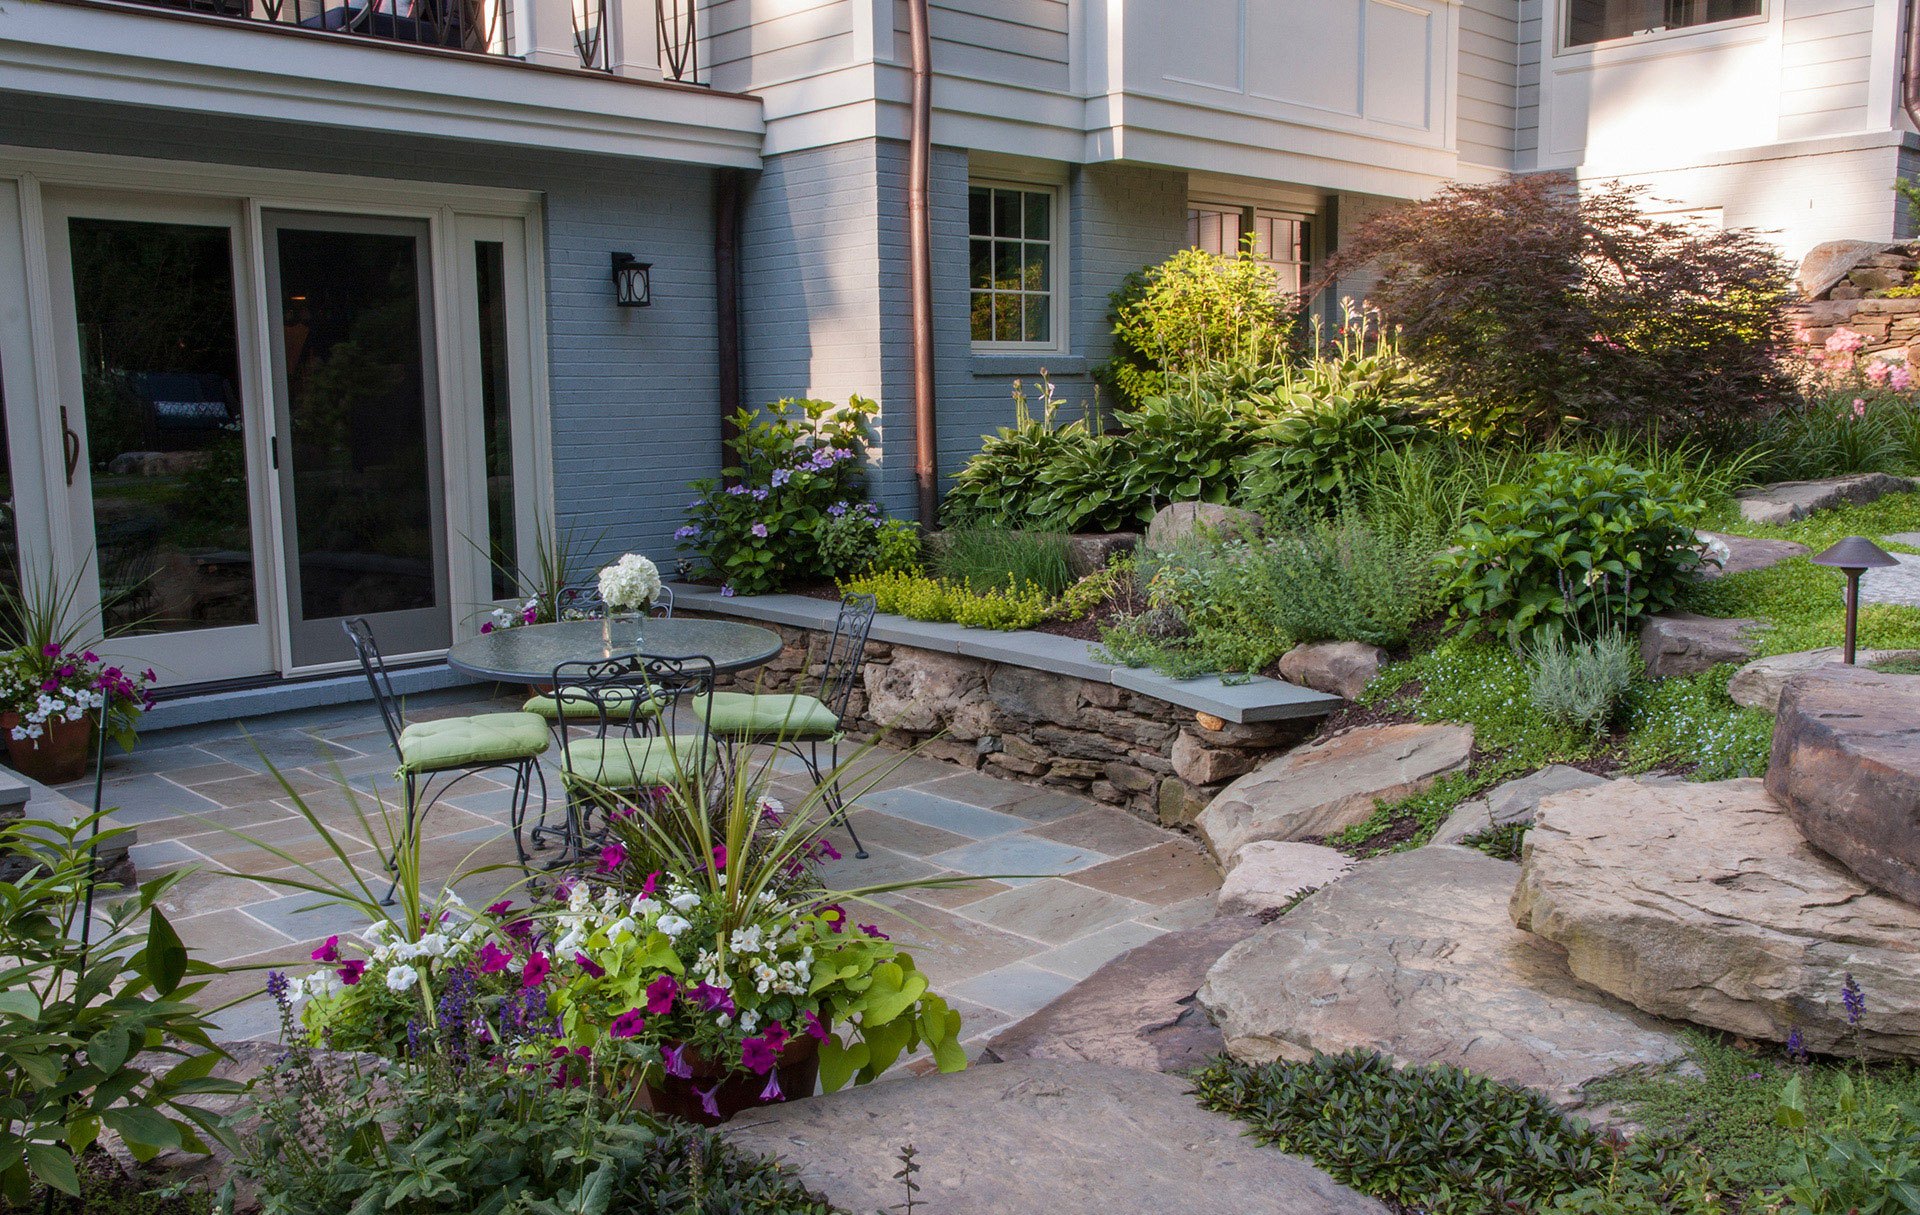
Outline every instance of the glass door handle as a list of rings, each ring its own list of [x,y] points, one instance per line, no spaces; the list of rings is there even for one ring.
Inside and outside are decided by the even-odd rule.
[[[61,423],[66,485],[72,487],[80,458],[81,445],[79,436],[71,427],[68,408],[62,405],[59,410]]]

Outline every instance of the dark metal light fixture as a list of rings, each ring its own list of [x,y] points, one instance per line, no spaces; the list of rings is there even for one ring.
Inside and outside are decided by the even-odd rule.
[[[612,276],[616,289],[616,303],[624,307],[645,307],[651,304],[650,263],[637,261],[630,253],[613,253],[612,258]]]
[[[1851,665],[1855,663],[1859,582],[1866,569],[1890,567],[1901,563],[1865,537],[1852,536],[1844,539],[1810,559],[1812,563],[1840,569],[1847,578],[1845,611],[1844,664]]]

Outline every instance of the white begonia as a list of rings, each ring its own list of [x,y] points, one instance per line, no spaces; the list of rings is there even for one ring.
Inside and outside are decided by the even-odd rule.
[[[741,1030],[745,1033],[751,1035],[758,1028],[758,1013],[752,1009],[748,1009],[741,1012],[738,1019]]]
[[[398,993],[404,993],[415,987],[419,981],[419,972],[412,966],[402,963],[391,968],[387,973],[385,982],[389,990]]]
[[[687,930],[691,927],[690,921],[676,914],[669,913],[660,917],[656,924],[657,930],[670,937],[674,937]]]

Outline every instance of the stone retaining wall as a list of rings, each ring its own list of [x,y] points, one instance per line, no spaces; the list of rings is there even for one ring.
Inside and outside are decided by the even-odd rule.
[[[1920,268],[1920,243],[1881,246],[1876,252],[1870,244],[1853,250],[1847,260],[1852,266],[1812,298],[1790,310],[1795,345],[1810,356],[1822,353],[1825,341],[1841,327],[1858,334],[1865,340],[1856,357],[1879,354],[1920,367],[1920,298],[1884,298],[1882,292],[1912,285]],[[1836,273],[1848,263],[1842,261],[1831,268]],[[1802,283],[1808,289],[1816,289],[1820,283]]]
[[[861,679],[849,707],[855,735],[871,738],[884,730],[891,745],[922,745],[931,756],[1032,785],[1067,789],[1128,810],[1147,820],[1176,828],[1188,824],[1226,783],[1307,737],[1318,722],[1304,719],[1242,725],[1192,711],[1106,683],[895,644],[869,642]],[[764,667],[743,677],[741,683],[769,692],[817,690],[826,641],[823,633],[786,626],[775,626],[785,642],[781,654]]]

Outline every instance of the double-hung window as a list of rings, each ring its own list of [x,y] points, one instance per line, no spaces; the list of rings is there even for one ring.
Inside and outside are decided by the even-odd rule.
[[[969,188],[969,227],[971,336],[975,346],[988,349],[1059,348],[1063,326],[1060,270],[1059,190],[1049,186],[974,183]]]
[[[1639,35],[1664,32],[1760,16],[1764,0],[1567,0],[1568,11],[1566,46],[1575,47]]]

